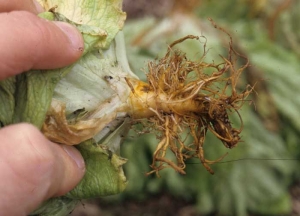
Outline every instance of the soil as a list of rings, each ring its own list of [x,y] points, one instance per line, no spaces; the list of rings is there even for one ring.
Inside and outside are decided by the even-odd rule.
[[[164,1],[158,0],[153,0],[149,1],[145,0],[140,0],[136,1],[132,0],[123,0],[123,9],[127,14],[127,19],[134,19],[143,17],[148,16],[162,17],[172,9],[172,6],[174,2],[174,0],[162,0]]]
[[[152,197],[145,201],[128,200],[118,203],[111,203],[104,200],[99,199],[90,201],[84,201],[76,207],[74,211],[69,216],[130,216],[186,216],[197,216],[199,215],[193,203],[186,202],[185,200],[177,199],[165,194],[156,197]]]
[[[300,181],[296,183],[291,187],[290,193],[292,198],[293,207],[292,210],[292,216],[299,216],[300,214]]]
[[[121,202],[109,202],[103,199],[98,199],[86,201],[82,201],[74,210],[69,216],[134,216],[202,216],[197,211],[195,203],[186,201],[182,199],[176,198],[166,194],[162,194],[158,196],[152,197],[144,201],[130,200],[125,200]],[[293,206],[291,216],[300,216],[300,182],[298,182],[292,186],[290,192],[292,199]],[[213,213],[205,216],[217,216],[218,214]],[[256,214],[249,214],[249,216],[263,216]],[[284,216],[282,215],[273,215],[276,216]]]

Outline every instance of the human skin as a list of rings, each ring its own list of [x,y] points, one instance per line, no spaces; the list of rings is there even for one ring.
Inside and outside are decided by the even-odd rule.
[[[85,172],[85,166],[84,161],[80,153],[72,146],[59,145],[51,142],[45,138],[38,129],[31,125],[26,123],[22,123],[5,127],[0,130],[0,207],[1,215],[27,215],[35,209],[44,201],[52,197],[63,195],[72,189],[79,183]],[[64,23],[46,21],[35,15],[42,11],[40,6],[31,0],[0,0],[0,80],[4,79],[32,69],[48,69],[59,68],[70,64],[74,62],[81,56],[83,48],[83,41],[79,32],[73,27]]]

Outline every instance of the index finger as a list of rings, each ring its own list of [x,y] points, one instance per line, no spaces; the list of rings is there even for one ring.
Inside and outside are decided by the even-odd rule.
[[[42,7],[41,6],[37,1],[33,0],[0,0],[0,13],[3,12],[9,12],[19,10],[27,11],[32,13],[37,14],[43,11]]]
[[[8,13],[0,13],[0,60],[0,80],[20,73],[32,69],[54,69],[63,67],[69,65],[79,59],[83,51],[84,43],[80,32],[74,27],[69,24],[60,22],[52,22],[42,19],[31,13],[24,11],[15,11]]]

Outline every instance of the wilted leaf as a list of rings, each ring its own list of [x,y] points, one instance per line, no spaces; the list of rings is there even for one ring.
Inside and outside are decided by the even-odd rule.
[[[51,106],[47,113],[47,116],[42,129],[43,134],[49,139],[55,142],[63,144],[72,145],[78,144],[86,140],[91,138],[97,134],[102,129],[108,124],[116,118],[116,113],[112,113],[105,115],[100,118],[94,118],[86,120],[79,120],[72,124],[69,123],[66,117],[65,108],[65,104],[64,104],[54,99],[53,98]]]

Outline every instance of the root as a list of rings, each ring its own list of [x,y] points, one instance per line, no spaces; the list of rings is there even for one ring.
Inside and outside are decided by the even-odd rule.
[[[194,39],[199,40],[199,37],[189,35],[172,43],[169,48],[165,56],[157,62],[150,62],[148,66],[149,72],[147,75],[148,83],[130,78],[125,78],[131,90],[131,94],[128,102],[131,108],[130,114],[132,118],[138,119],[147,119],[147,123],[145,127],[151,128],[151,131],[157,131],[157,137],[160,141],[157,146],[153,154],[153,163],[149,166],[153,169],[147,175],[158,172],[166,167],[170,167],[181,174],[185,174],[185,160],[192,158],[197,157],[208,171],[212,174],[215,172],[208,166],[225,158],[226,154],[215,160],[206,160],[204,153],[204,142],[207,131],[210,130],[228,148],[234,148],[240,141],[240,135],[242,128],[237,129],[232,127],[228,115],[233,111],[237,113],[240,119],[242,125],[242,119],[238,111],[244,103],[245,100],[254,88],[248,86],[242,93],[238,93],[236,88],[239,77],[242,72],[249,64],[247,59],[246,64],[236,69],[235,61],[239,57],[245,59],[232,48],[232,38],[230,38],[228,57],[222,57],[223,63],[219,64],[209,63],[205,63],[203,60],[206,54],[206,50],[200,60],[196,62],[188,60],[184,53],[174,49],[175,45],[189,39]],[[185,132],[193,139],[189,143],[186,138],[181,137]],[[169,157],[168,151],[173,153],[176,159]],[[213,71],[209,73],[206,71]]]

